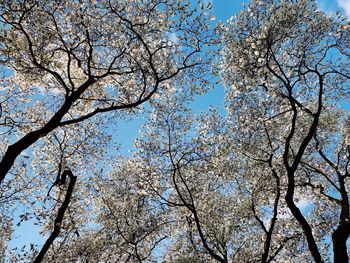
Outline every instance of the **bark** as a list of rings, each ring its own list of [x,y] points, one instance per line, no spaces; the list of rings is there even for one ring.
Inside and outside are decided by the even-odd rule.
[[[70,170],[65,170],[62,175],[62,178],[65,178],[68,176],[70,181],[68,186],[64,200],[59,210],[54,222],[54,229],[53,231],[48,238],[45,243],[41,250],[33,262],[34,263],[38,263],[42,262],[42,261],[49,249],[52,244],[59,234],[61,229],[61,225],[66,211],[70,202],[76,181],[76,178]],[[63,179],[61,183],[64,183],[65,179]]]
[[[350,233],[350,226],[349,222],[344,224],[340,224],[337,228],[333,233],[332,235],[333,247],[334,259],[334,263],[340,263],[349,262],[349,260],[346,243]]]
[[[71,108],[74,102],[78,100],[82,93],[83,93],[96,81],[92,78],[90,78],[75,92],[70,96],[69,96],[61,107],[45,125],[41,128],[34,131],[30,132],[23,137],[15,143],[9,146],[0,163],[0,184],[2,183],[10,169],[11,169],[16,159],[22,152],[33,144],[41,138],[51,132],[60,125],[60,122],[65,115]]]
[[[339,224],[337,228],[332,235],[333,246],[334,262],[336,263],[349,262],[349,259],[347,250],[347,246],[346,244],[350,234],[350,224],[349,220],[350,216],[349,205],[349,201],[347,191],[345,185],[344,177],[338,171],[338,179],[340,187],[341,197],[342,195],[341,206],[341,210]]]

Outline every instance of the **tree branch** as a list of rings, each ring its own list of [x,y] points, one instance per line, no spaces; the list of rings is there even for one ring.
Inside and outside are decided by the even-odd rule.
[[[62,175],[61,179],[61,183],[64,184],[66,180],[67,175],[68,176],[70,180],[66,193],[64,200],[61,206],[58,211],[57,215],[54,222],[54,229],[46,241],[41,250],[33,262],[34,263],[38,263],[42,262],[42,261],[49,249],[52,244],[59,234],[61,229],[61,225],[66,211],[70,202],[71,198],[73,192],[77,177],[73,175],[73,173],[69,170],[65,170]]]

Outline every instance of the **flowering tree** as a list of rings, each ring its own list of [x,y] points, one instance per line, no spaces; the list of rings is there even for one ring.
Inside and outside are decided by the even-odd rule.
[[[306,239],[310,253],[316,262],[323,262],[330,252],[322,247],[331,234],[334,257],[334,262],[348,262],[346,243],[349,236],[348,165],[347,112],[339,107],[340,103],[349,99],[349,25],[343,16],[329,16],[318,10],[314,1],[298,1],[254,1],[236,18],[232,19],[224,34],[225,47],[224,51],[223,75],[228,91],[229,108],[231,119],[238,131],[238,137],[244,153],[252,162],[263,163],[270,167],[276,181],[276,191],[275,196],[277,205],[282,196],[289,210],[300,226]],[[313,209],[308,215],[298,207],[298,200],[306,200]]]
[[[246,260],[267,262],[278,261],[291,257],[301,261],[308,257],[307,253],[298,247],[302,239],[301,232],[292,217],[281,214],[285,205],[281,199],[282,183],[277,173],[278,169],[269,165],[253,164],[240,144],[238,131],[213,108],[209,113],[195,117],[181,100],[159,107],[137,144],[141,151],[138,155],[143,163],[144,171],[139,173],[147,189],[146,193],[158,197],[159,201],[168,207],[168,217],[176,221],[168,226],[172,232],[169,238],[172,245],[169,249],[171,256],[165,258],[171,262],[241,262]],[[265,163],[273,163],[271,158]]]
[[[349,203],[348,199],[349,149],[348,111],[339,105],[349,99],[349,23],[341,16],[328,16],[317,9],[314,1],[266,1],[253,2],[226,26],[221,25],[225,47],[223,51],[222,75],[227,89],[227,107],[229,115],[226,120],[216,112],[197,117],[192,115],[181,100],[177,101],[174,97],[164,105],[160,103],[138,144],[139,150],[137,162],[142,164],[137,173],[142,183],[140,190],[144,195],[156,198],[165,207],[161,214],[169,218],[163,231],[168,237],[163,246],[163,260],[173,262],[234,262],[257,261],[266,262],[290,260],[296,262],[323,262],[327,261],[344,262],[348,261],[347,241],[349,236]]]
[[[103,162],[107,163],[113,157],[106,157],[108,145],[113,150],[110,133],[119,117],[130,117],[139,106],[155,97],[177,91],[169,86],[173,82],[193,83],[183,88],[196,92],[204,91],[198,86],[207,86],[203,76],[210,59],[208,46],[213,38],[208,25],[209,16],[205,7],[182,1],[164,1],[160,0],[140,1],[88,1],[2,1],[0,5],[1,29],[0,37],[1,85],[1,147],[0,176],[1,192],[0,201],[6,211],[16,202],[20,201],[23,205],[38,206],[35,217],[55,221],[54,233],[61,231],[55,226],[63,224],[53,212],[45,212],[56,208],[58,215],[67,209],[66,196],[72,204],[87,197],[82,194],[74,196],[68,180],[63,180],[63,174],[73,173],[70,179],[78,177],[74,189],[92,181]],[[11,229],[8,221],[1,220],[2,230]],[[27,220],[29,214],[23,213],[20,219]],[[89,196],[85,190],[80,192]]]
[[[205,25],[205,16],[201,17],[197,9],[191,10],[186,3],[174,1],[132,1],[121,3],[110,1],[87,1],[82,3],[66,1],[53,2],[39,1],[4,1],[1,6],[1,16],[3,25],[2,34],[1,60],[3,65],[13,71],[9,78],[3,78],[2,84],[3,96],[2,112],[4,132],[7,138],[2,146],[3,156],[0,166],[0,178],[2,182],[18,156],[27,148],[57,128],[79,123],[104,112],[134,108],[151,98],[156,92],[165,90],[165,82],[187,69],[206,62],[204,58],[198,58],[198,54],[209,40]],[[15,106],[20,103],[26,106],[25,110]],[[31,96],[45,95],[33,101]],[[16,135],[21,139],[15,140],[11,138]],[[191,74],[201,73],[192,69]]]
[[[69,259],[100,258],[112,262],[132,257],[136,261],[151,262],[156,259],[167,262],[241,262],[247,259],[268,262],[293,256],[296,260],[305,258],[305,251],[298,249],[301,233],[293,219],[287,216],[276,221],[277,207],[274,211],[276,197],[272,203],[269,194],[275,195],[276,186],[268,181],[274,178],[270,168],[262,165],[255,165],[255,169],[251,172],[249,159],[239,153],[232,136],[232,131],[224,119],[215,109],[208,115],[194,116],[186,106],[186,99],[173,97],[164,103],[159,103],[146,126],[142,137],[137,142],[138,152],[133,159],[119,161],[104,183],[98,187],[100,195],[94,205],[98,219],[94,222],[101,227],[81,231],[83,238],[75,238],[71,242],[65,242],[66,250],[70,252]],[[265,180],[256,180],[256,172],[267,174]],[[110,247],[117,246],[112,254]],[[76,249],[69,249],[73,244]]]
[[[52,262],[91,261],[114,262],[286,262],[327,262],[345,262],[349,260],[347,243],[350,233],[349,179],[350,147],[349,112],[341,105],[349,99],[350,33],[349,24],[341,14],[327,15],[318,9],[314,0],[254,0],[240,13],[226,24],[219,24],[218,30],[222,35],[222,62],[219,69],[226,88],[227,116],[222,116],[216,108],[197,116],[191,112],[189,104],[198,85],[207,86],[203,76],[210,61],[202,52],[212,40],[207,23],[209,16],[204,5],[181,1],[136,1],[5,1],[1,2],[2,32],[1,58],[3,75],[1,89],[2,136],[4,143],[1,147],[3,158],[0,163],[2,224],[0,256],[11,255],[14,261],[34,260],[39,263],[44,257]],[[19,200],[35,208],[32,214],[21,214],[21,221],[35,216],[45,233],[50,233],[43,247],[33,245],[29,251],[13,254],[6,252],[6,243],[12,232],[11,205]],[[152,112],[136,144],[137,150],[133,156],[123,157],[116,154],[110,133],[117,118],[124,115],[132,116],[138,106],[149,100],[153,104]]]

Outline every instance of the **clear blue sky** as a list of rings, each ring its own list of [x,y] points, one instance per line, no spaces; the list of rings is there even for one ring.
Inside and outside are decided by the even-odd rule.
[[[129,121],[121,121],[117,133],[114,137],[120,142],[121,146],[120,150],[122,154],[127,154],[129,150],[133,150],[134,140],[138,137],[140,128],[145,122],[144,116],[139,116]],[[211,2],[213,5],[213,11],[216,18],[215,23],[219,21],[225,21],[235,14],[239,12],[239,10],[243,8],[243,3],[247,3],[247,1],[239,0],[204,0],[204,2]],[[10,243],[10,247],[20,247],[24,245],[29,246],[30,243],[38,244],[43,242],[43,240],[38,234],[38,229],[30,222],[26,222],[21,225],[21,227],[17,228],[13,236],[14,240]],[[215,106],[222,107],[224,102],[224,90],[222,85],[217,85],[214,89],[210,91],[205,95],[196,97],[196,98],[192,105],[193,109],[196,113],[207,110],[209,106]],[[340,9],[350,17],[350,0],[318,0],[319,8],[326,12],[334,12],[341,7],[346,9]],[[15,224],[19,221],[17,219],[14,223]]]

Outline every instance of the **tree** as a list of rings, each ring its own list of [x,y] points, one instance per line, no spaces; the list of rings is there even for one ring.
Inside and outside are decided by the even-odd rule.
[[[54,221],[60,203],[68,193],[67,185],[61,184],[63,171],[71,171],[77,179],[74,192],[70,197],[71,206],[87,197],[81,195],[75,196],[78,188],[92,181],[103,163],[114,157],[106,157],[107,150],[115,149],[110,135],[119,119],[132,116],[141,105],[155,97],[175,92],[173,82],[193,83],[182,87],[196,93],[202,92],[208,81],[203,77],[210,60],[210,45],[214,35],[207,24],[210,18],[204,6],[181,1],[92,1],[20,1],[2,1],[0,5],[1,29],[0,40],[1,74],[1,157],[0,166],[1,202],[7,210],[17,202],[21,202],[23,210],[26,205],[30,207],[37,206],[38,210],[30,215],[26,212],[21,217],[24,221],[31,217]]]
[[[147,227],[150,215],[156,215],[157,228],[152,228],[147,236],[148,240],[162,240],[153,252],[163,262],[241,262],[248,259],[259,261],[266,250],[264,241],[268,235],[269,223],[274,219],[267,214],[270,199],[267,194],[274,193],[275,188],[268,181],[254,180],[255,174],[248,169],[251,164],[248,159],[244,161],[241,154],[237,154],[226,120],[214,110],[208,115],[194,116],[186,106],[186,99],[173,97],[165,102],[159,103],[145,129],[142,137],[137,143],[139,151],[132,160],[117,162],[121,164],[115,166],[105,183],[100,189],[101,199],[104,205],[96,204],[96,209],[108,208],[96,222],[101,228],[87,230],[84,238],[77,238],[73,242],[79,251],[69,250],[73,254],[71,258],[83,258],[80,250],[88,251],[90,258],[102,258],[110,262],[119,262],[123,256],[135,255],[127,249],[110,254],[111,243],[123,242],[117,246],[122,249],[127,244],[132,250],[136,242],[126,242],[116,231],[118,225],[124,220],[132,222],[124,223],[129,231],[133,231],[135,223],[144,221],[143,227]],[[290,226],[298,227],[290,216],[279,220],[271,229],[275,232],[268,246],[271,252],[267,254],[265,262],[282,259],[301,252],[297,247],[300,231],[293,231]],[[143,202],[130,202],[129,198],[124,199],[126,186],[130,191],[129,195],[142,197]],[[260,165],[253,172],[262,171],[270,179],[270,170]],[[147,257],[141,262],[152,262],[152,257]],[[148,250],[153,249],[154,245],[147,245]],[[138,205],[138,210],[134,209],[132,204]],[[67,251],[71,245],[66,241]],[[126,183],[117,183],[121,180]],[[108,237],[112,233],[112,238]],[[90,244],[100,244],[95,246]]]
[[[157,196],[167,207],[169,217],[177,223],[169,224],[170,239],[164,261],[176,262],[201,261],[205,262],[258,261],[265,262],[290,260],[294,262],[323,262],[327,261],[342,262],[348,262],[347,242],[349,235],[349,222],[348,179],[349,175],[348,111],[339,105],[349,99],[349,24],[341,15],[333,16],[325,14],[317,9],[314,1],[274,1],[266,0],[253,2],[226,26],[222,24],[224,42],[222,74],[227,90],[227,106],[229,114],[226,120],[215,112],[199,117],[190,114],[181,100],[157,105],[158,109],[145,130],[144,136],[139,142],[141,162],[145,168],[137,174],[148,184],[148,194]]]
[[[14,71],[9,78],[3,79],[4,101],[2,108],[6,136],[10,137],[17,133],[22,136],[18,141],[4,143],[3,148],[4,152],[0,167],[2,182],[18,156],[28,147],[57,128],[79,123],[104,112],[134,108],[148,100],[159,90],[165,90],[166,82],[186,69],[205,64],[204,58],[197,55],[209,41],[205,23],[205,16],[201,16],[197,8],[191,10],[186,3],[182,4],[175,1],[132,1],[121,3],[109,1],[87,1],[79,3],[67,1],[52,2],[32,1],[4,1],[1,6],[1,15],[3,26],[1,38],[2,42],[1,55],[3,65]],[[37,96],[40,89],[45,96],[30,104],[31,96]],[[19,103],[25,104],[29,110],[19,109]],[[194,69],[189,75],[201,72]]]
[[[279,178],[276,171],[268,165],[252,164],[252,160],[246,156],[244,149],[240,148],[236,127],[232,127],[229,122],[214,109],[200,116],[194,116],[181,100],[160,106],[145,130],[143,137],[139,142],[140,152],[137,156],[142,157],[143,167],[149,167],[149,171],[140,172],[139,176],[149,185],[149,194],[154,194],[167,206],[172,219],[176,219],[175,227],[171,227],[173,247],[170,247],[170,262],[190,262],[194,260],[201,262],[230,262],[255,261],[270,262],[274,260],[279,261],[292,256],[301,261],[308,257],[304,251],[298,247],[301,237],[294,220],[288,216],[282,216],[283,205],[280,199],[281,193]]]
[[[226,84],[229,88],[230,112],[232,120],[237,126],[239,139],[242,143],[245,154],[254,161],[264,163],[276,171],[275,178],[286,183],[284,187],[276,185],[290,211],[302,229],[312,256],[316,262],[323,262],[329,251],[320,248],[330,230],[332,237],[334,262],[348,262],[346,243],[350,233],[347,231],[349,219],[348,185],[348,159],[346,133],[338,128],[348,125],[344,122],[349,112],[340,109],[339,104],[349,99],[349,25],[343,16],[329,16],[318,10],[315,1],[254,1],[237,18],[232,20],[225,33],[224,41],[226,45],[224,53],[223,76]],[[302,198],[315,207],[309,217],[297,205],[297,200]],[[339,219],[335,221],[329,214]]]
[[[78,233],[68,234],[65,240],[55,244],[47,254],[47,260],[55,262],[87,261],[118,262],[153,262],[160,256],[157,256],[157,250],[167,236],[167,233],[164,228],[167,223],[168,218],[164,216],[164,211],[155,197],[147,194],[142,188],[142,182],[137,175],[143,169],[139,162],[122,158],[114,166],[113,172],[106,177],[96,180],[95,183],[90,185],[95,189],[89,192],[94,192],[93,206],[90,215],[93,211],[93,216],[89,215],[89,211],[84,212],[84,216],[95,219],[93,226],[79,227]]]
[[[80,9],[75,2],[17,3],[21,8],[8,2],[4,4],[3,62],[15,71],[14,77],[4,80],[4,116],[4,137],[12,146],[21,141],[13,135],[19,132],[25,138],[32,138],[30,127],[34,127],[34,134],[41,134],[27,153],[19,156],[2,185],[6,194],[0,201],[11,204],[17,200],[27,200],[28,204],[39,208],[31,215],[23,214],[23,218],[37,216],[45,234],[52,230],[49,222],[58,222],[48,240],[50,250],[36,246],[24,254],[17,253],[12,257],[18,261],[34,259],[44,253],[47,260],[55,262],[86,261],[119,262],[300,262],[347,262],[349,257],[346,244],[350,234],[349,179],[350,148],[349,111],[341,105],[349,99],[349,48],[350,38],[349,23],[341,14],[327,15],[318,9],[314,0],[254,0],[242,12],[225,24],[219,24],[217,30],[222,36],[222,61],[218,68],[226,88],[226,117],[217,108],[196,116],[189,107],[196,87],[206,80],[194,78],[206,72],[207,59],[198,53],[211,38],[205,21],[210,18],[204,5],[171,1],[87,2]],[[133,114],[136,107],[149,99],[152,104],[152,111],[136,144],[137,151],[126,157],[111,152],[109,126],[101,114],[117,111],[121,114]],[[12,106],[22,102],[33,112],[22,115],[30,120],[30,125],[19,115],[25,110]],[[47,27],[39,27],[35,18],[39,14],[47,18]],[[44,129],[58,113],[62,115],[52,130]],[[20,84],[24,77],[32,83],[27,91]],[[61,109],[68,101],[72,101],[64,115]],[[37,27],[42,38],[35,38],[33,30]],[[66,27],[71,26],[71,36],[64,35]],[[28,98],[40,99],[44,102],[37,105]],[[61,175],[71,174],[69,184]],[[4,206],[6,222],[10,206]],[[11,233],[11,224],[7,224],[6,234]],[[11,147],[2,149],[5,157]],[[29,43],[26,50],[20,42]],[[53,33],[48,29],[53,22]],[[75,190],[70,197],[72,184]]]

